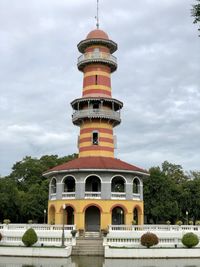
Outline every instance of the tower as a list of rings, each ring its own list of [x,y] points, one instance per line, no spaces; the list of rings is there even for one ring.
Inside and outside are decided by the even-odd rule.
[[[78,49],[82,54],[78,59],[78,68],[83,74],[83,84],[82,97],[74,100],[71,104],[74,111],[72,118],[74,124],[80,127],[80,135],[78,139],[79,157],[94,157],[98,156],[109,157],[114,157],[114,147],[116,144],[116,139],[113,134],[113,128],[121,123],[120,114],[120,110],[123,105],[120,101],[112,98],[111,79],[111,75],[117,68],[117,59],[112,55],[117,49],[117,44],[111,40],[105,32],[99,29],[95,29],[88,34],[85,40],[81,41],[78,45]]]
[[[116,143],[116,139],[113,133],[114,127],[120,124],[121,120],[120,115],[120,111],[123,105],[122,102],[112,97],[111,80],[111,75],[117,68],[117,59],[113,54],[117,49],[117,44],[109,38],[106,32],[99,29],[97,22],[97,29],[91,31],[85,39],[78,44],[78,49],[81,54],[78,60],[77,67],[83,74],[83,82],[82,97],[75,99],[71,104],[73,110],[72,121],[76,126],[80,127],[80,133],[78,141],[79,158],[65,163],[47,171],[43,175],[50,178],[48,212],[48,223],[62,224],[64,219],[64,224],[75,224],[77,229],[83,231],[99,231],[106,228],[111,224],[143,224],[144,217],[143,212],[143,179],[149,175],[145,170],[115,158],[114,155],[114,150]]]

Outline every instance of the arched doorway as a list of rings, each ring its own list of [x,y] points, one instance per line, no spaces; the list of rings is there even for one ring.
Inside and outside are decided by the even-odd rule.
[[[85,231],[96,232],[100,230],[100,212],[99,208],[98,208],[94,206],[91,206],[87,208],[85,212]]]
[[[124,224],[124,210],[120,207],[115,207],[112,211],[112,224],[115,225],[120,225]]]
[[[49,219],[48,223],[51,224],[55,224],[55,207],[53,206],[51,206],[49,210]]]
[[[138,209],[136,208],[134,208],[133,215],[133,223],[136,225],[138,225]]]
[[[69,225],[73,225],[74,223],[74,210],[71,206],[67,206],[66,209],[66,224]]]

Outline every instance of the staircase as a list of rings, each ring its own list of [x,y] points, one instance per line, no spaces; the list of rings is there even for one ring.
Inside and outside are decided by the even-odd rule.
[[[103,239],[100,237],[98,232],[86,232],[84,236],[85,237],[78,237],[76,240],[76,246],[73,246],[72,249],[72,256],[77,255],[97,256],[104,256],[104,250],[103,243]]]

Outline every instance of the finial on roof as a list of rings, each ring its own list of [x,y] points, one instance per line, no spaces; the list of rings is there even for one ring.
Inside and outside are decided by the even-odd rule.
[[[97,0],[97,14],[95,18],[96,18],[97,22],[96,25],[98,30],[99,28],[99,0]]]

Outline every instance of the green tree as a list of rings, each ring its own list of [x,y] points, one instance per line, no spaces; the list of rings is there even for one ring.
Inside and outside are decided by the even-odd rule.
[[[18,190],[15,182],[8,178],[1,178],[0,181],[0,220],[2,223],[3,219],[10,219],[11,222],[15,222],[19,220],[20,218],[20,199]]]
[[[169,220],[174,222],[177,215],[179,211],[178,203],[176,197],[178,189],[174,180],[169,178],[159,167],[153,167],[149,171],[150,173],[150,177],[144,180],[144,200],[145,214],[147,217],[147,222],[150,223],[150,222],[157,223],[160,221],[164,221]]]
[[[197,0],[195,1],[199,2],[194,5],[193,6],[192,11],[192,15],[194,18],[194,19],[193,23],[197,24],[195,23],[200,23],[200,0]],[[200,27],[198,29],[200,32]]]

